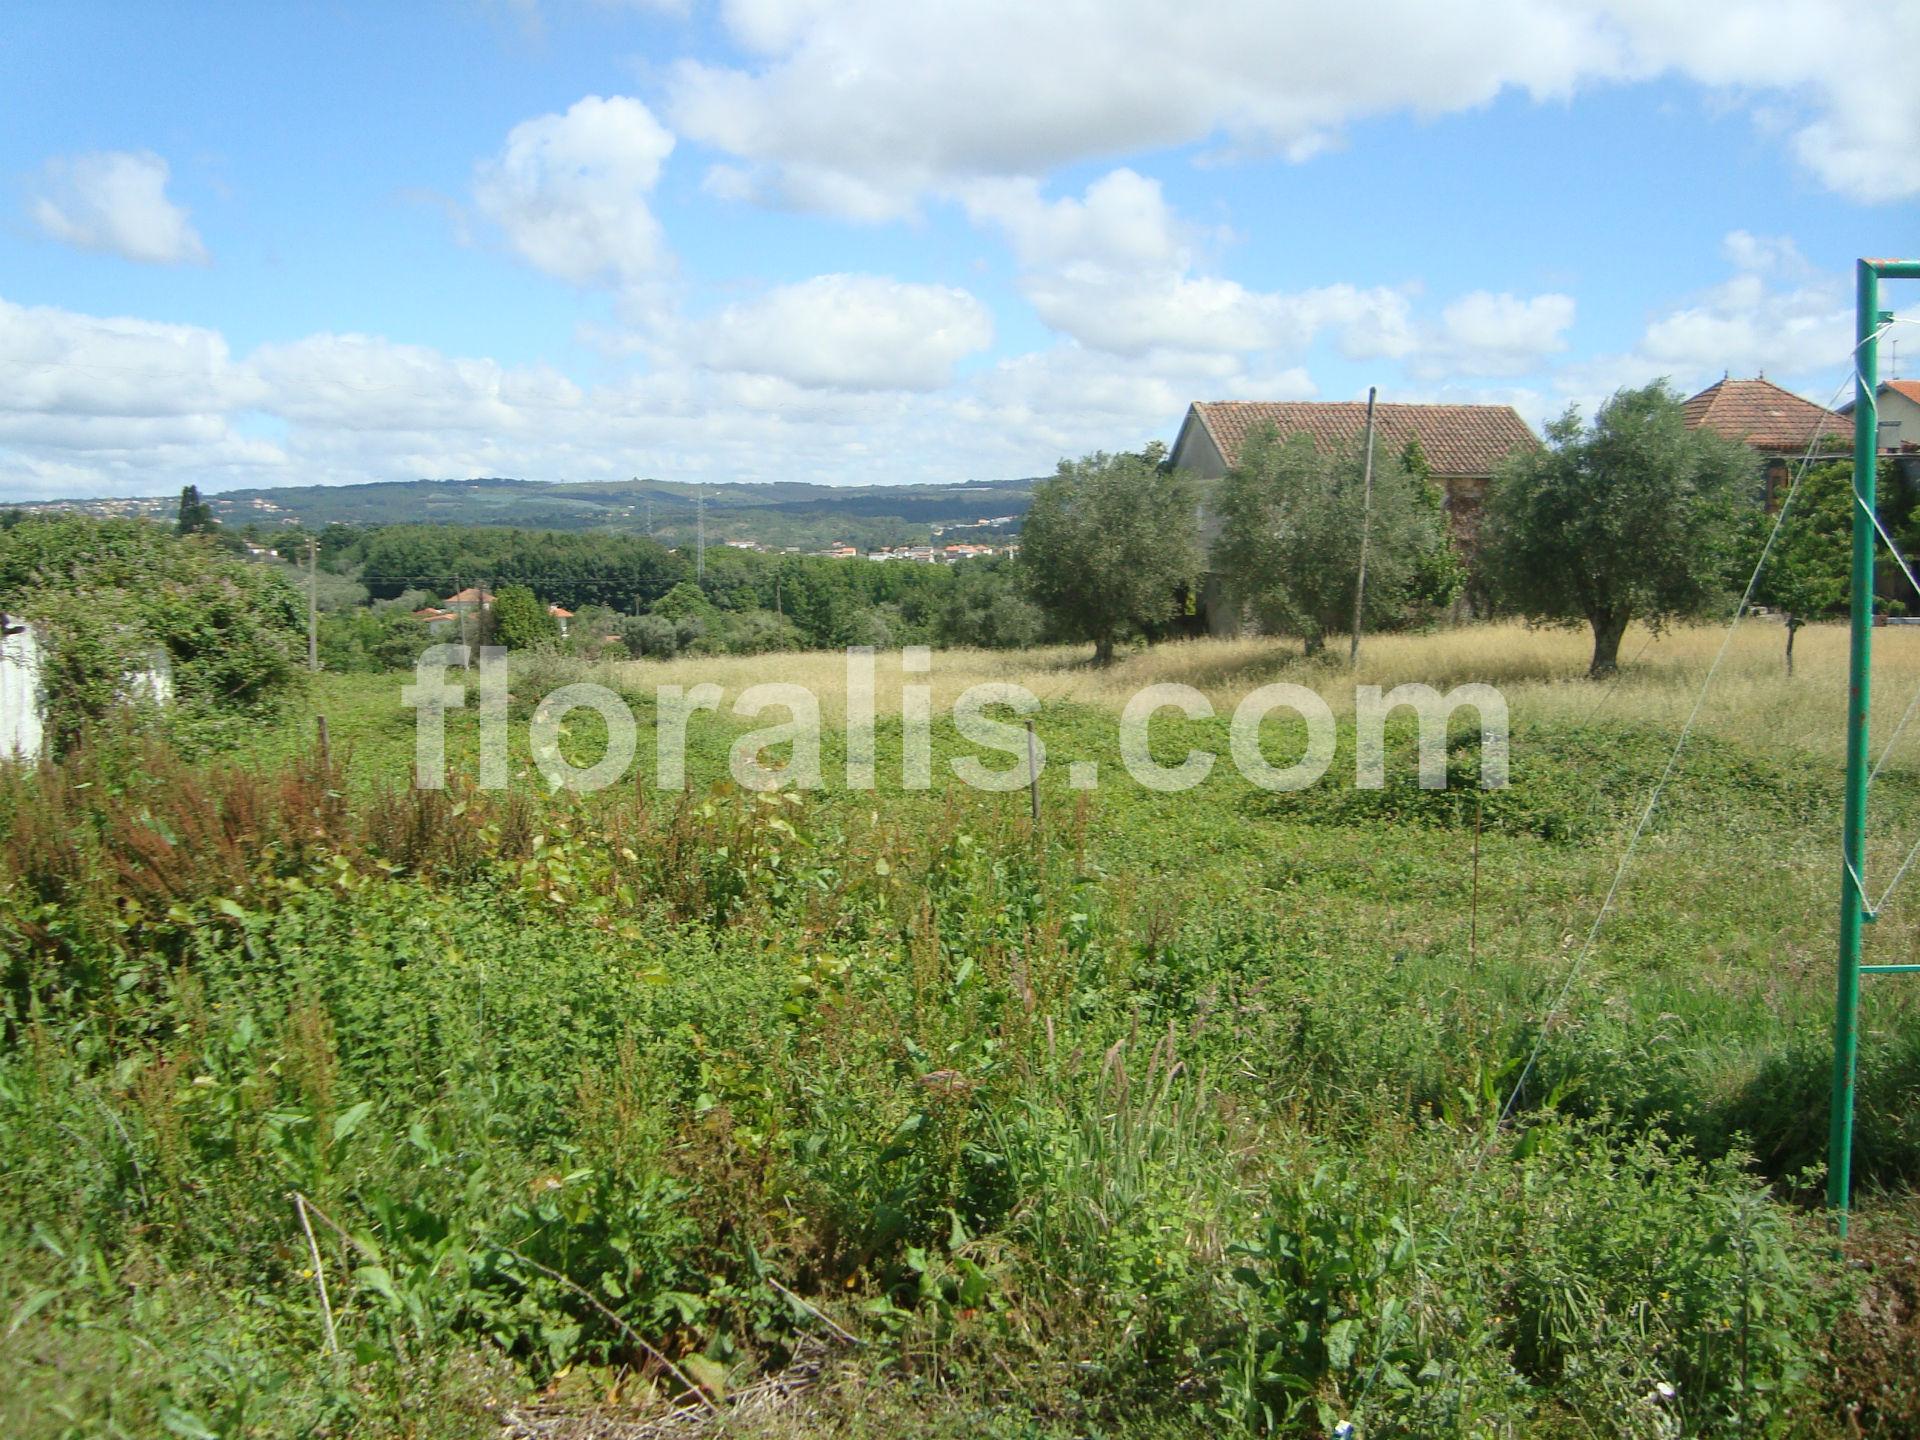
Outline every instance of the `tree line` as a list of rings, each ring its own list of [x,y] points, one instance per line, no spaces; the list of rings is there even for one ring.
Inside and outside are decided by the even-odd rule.
[[[370,671],[410,663],[423,640],[414,613],[472,587],[494,596],[476,638],[520,648],[544,645],[597,655],[617,646],[634,658],[665,658],[688,653],[745,654],[864,645],[887,648],[910,644],[1007,648],[1036,644],[1054,635],[1008,557],[979,558],[948,564],[877,562],[710,547],[704,556],[624,533],[529,531],[487,527],[412,525],[356,529],[331,525],[319,535],[320,565],[331,582],[319,639],[327,668]],[[565,631],[545,613],[548,604],[574,611]]]

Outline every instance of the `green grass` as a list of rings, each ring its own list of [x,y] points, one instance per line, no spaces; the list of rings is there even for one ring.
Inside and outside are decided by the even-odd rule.
[[[723,780],[740,720],[696,721],[685,795],[651,786],[651,696],[640,700],[642,775],[596,798],[546,794],[531,766],[517,691],[510,795],[473,793],[474,715],[449,716],[453,788],[426,798],[405,789],[414,735],[394,677],[323,677],[280,727],[250,736],[230,767],[119,753],[0,783],[0,917],[9,1010],[0,1086],[0,1418],[8,1435],[489,1435],[496,1406],[543,1391],[640,1415],[676,1390],[634,1335],[707,1383],[740,1385],[824,1340],[834,1363],[805,1420],[775,1417],[766,1433],[1083,1435],[1317,1434],[1350,1417],[1364,1434],[1845,1434],[1849,1402],[1869,1433],[1908,1434],[1912,1415],[1876,1389],[1887,1338],[1828,1342],[1833,1320],[1879,1292],[1834,1265],[1807,1171],[1824,1153],[1834,761],[1707,732],[1691,748],[1590,955],[1573,967],[1672,732],[1627,710],[1520,715],[1509,790],[1418,790],[1405,734],[1392,733],[1387,790],[1354,791],[1350,730],[1327,782],[1291,796],[1255,790],[1227,765],[1225,719],[1164,726],[1163,759],[1198,744],[1224,756],[1201,788],[1157,795],[1121,779],[1110,707],[1050,699],[1036,719],[1052,755],[1036,832],[1024,796],[949,787],[947,761],[971,749],[937,717],[932,791],[847,792],[831,735],[819,794],[753,797]],[[1870,1213],[1898,1214],[1920,1169],[1920,1049],[1908,990],[1874,986],[1864,1008],[1860,1158]],[[339,1348],[332,1354],[294,1192],[310,1200]],[[1876,816],[1892,835],[1920,821],[1910,778],[1892,773]],[[1535,1046],[1539,1056],[1507,1130],[1493,1124]],[[879,724],[880,774],[898,773],[898,718]],[[1099,790],[1068,789],[1066,760],[1099,760]],[[313,765],[313,716],[325,713],[335,766]],[[1913,937],[1892,913],[1873,937],[1884,956]],[[866,1342],[842,1347],[791,1290]],[[583,761],[603,740],[583,722],[562,743]]]

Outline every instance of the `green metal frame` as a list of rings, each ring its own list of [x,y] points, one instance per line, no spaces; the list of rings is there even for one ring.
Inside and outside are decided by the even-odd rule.
[[[1877,355],[1879,330],[1891,317],[1880,310],[1879,289],[1881,279],[1920,279],[1920,261],[1860,259],[1857,264],[1856,348],[1853,474],[1860,499],[1853,508],[1850,596],[1850,683],[1847,716],[1845,796],[1827,1196],[1842,1236],[1846,1235],[1851,1183],[1860,975],[1920,972],[1920,964],[1862,965],[1862,928],[1874,919],[1860,885],[1865,869],[1864,840],[1869,778],[1868,727],[1876,534],[1873,515],[1877,500]]]

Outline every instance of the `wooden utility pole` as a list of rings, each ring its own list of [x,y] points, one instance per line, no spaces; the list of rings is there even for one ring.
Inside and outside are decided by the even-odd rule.
[[[1371,513],[1371,480],[1375,433],[1375,409],[1376,387],[1369,387],[1365,426],[1365,451],[1363,465],[1363,513],[1349,661],[1351,667],[1356,666],[1363,624],[1364,593],[1367,567]]]
[[[308,539],[308,582],[307,633],[308,667],[310,672],[317,672],[319,668],[317,648],[317,546],[316,541],[311,535]]]

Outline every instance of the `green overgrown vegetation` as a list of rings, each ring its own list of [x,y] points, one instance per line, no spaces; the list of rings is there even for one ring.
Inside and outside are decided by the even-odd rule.
[[[152,724],[166,724],[180,739],[214,743],[267,716],[295,679],[304,620],[300,598],[271,568],[240,561],[198,532],[185,531],[187,504],[183,496],[181,535],[140,522],[28,517],[0,528],[0,608],[38,624],[46,650],[40,677],[51,743],[57,754],[74,746],[88,729],[130,708]],[[172,691],[169,705],[152,704],[165,689]]]
[[[1371,541],[1364,626],[1407,655],[1460,591],[1463,569],[1419,448],[1376,457],[1369,503],[1357,455],[1267,437],[1206,497],[1219,537],[1203,557],[1195,494],[1155,451],[1074,461],[1037,486],[1020,557],[924,565],[668,548],[634,535],[394,526],[319,535],[317,576],[241,556],[191,493],[176,526],[12,519],[0,533],[0,605],[44,624],[55,755],[0,776],[0,1431],[17,1436],[485,1436],[532,1397],[608,1425],[699,1407],[716,1430],[729,1393],[770,1373],[823,1371],[812,1398],[729,1428],[771,1435],[1911,1436],[1920,1426],[1910,1192],[1920,1177],[1920,1046],[1911,991],[1876,991],[1861,1045],[1857,1239],[1837,1250],[1817,1209],[1826,1125],[1834,760],[1706,726],[1691,742],[1590,957],[1581,942],[1673,734],[1608,698],[1517,712],[1510,788],[1481,791],[1477,731],[1451,735],[1445,790],[1415,784],[1411,725],[1389,726],[1388,786],[1268,793],[1220,765],[1197,790],[1160,794],[1122,781],[1115,712],[1097,683],[1160,656],[1202,686],[1310,676],[1316,663],[1259,643],[1116,651],[1196,630],[1207,569],[1312,654],[1352,621],[1362,515]],[[1591,675],[1610,673],[1631,620],[1661,628],[1732,601],[1767,529],[1748,458],[1678,429],[1675,398],[1657,386],[1617,396],[1588,429],[1569,419],[1497,478],[1478,564],[1484,593],[1535,622],[1592,626]],[[1100,762],[1097,793],[1047,771],[1037,826],[1024,796],[946,788],[951,760],[976,749],[936,716],[933,790],[745,792],[725,777],[741,726],[722,708],[693,717],[688,783],[653,787],[654,675],[695,680],[686,658],[921,644],[1012,650],[1050,639],[1093,642],[1096,660],[976,655],[996,679],[1048,666],[1038,729],[1054,756]],[[478,792],[475,710],[449,712],[450,789],[411,789],[414,736],[397,677],[434,638],[512,649],[510,788]],[[599,796],[554,791],[529,748],[528,717],[553,687],[589,678],[629,691],[643,773]],[[1835,466],[1806,479],[1756,594],[1798,627],[1838,604],[1849,475]],[[1476,678],[1497,645],[1503,676],[1550,691],[1575,671],[1527,669],[1517,625],[1465,646],[1431,678]],[[1229,752],[1228,703],[1209,718],[1157,720],[1153,758]],[[1875,815],[1898,836],[1920,824],[1920,792],[1899,763],[1880,776]],[[324,674],[293,707],[305,598],[288,580],[314,585]],[[609,743],[600,716],[576,711],[551,743],[584,765]],[[168,658],[179,702],[165,719],[128,678]],[[882,713],[877,770],[900,775],[905,722]],[[472,586],[492,596],[451,619],[431,607]],[[1895,954],[1920,931],[1894,916],[1875,933]],[[1280,718],[1261,733],[1271,759],[1299,749]]]
[[[323,580],[358,588],[365,605],[322,606],[321,649],[328,668],[372,673],[403,664],[434,638],[555,648],[577,656],[664,659],[683,654],[751,654],[848,646],[959,645],[1016,648],[1053,634],[1026,596],[1012,562],[1003,556],[947,564],[866,561],[709,547],[704,560],[641,537],[611,533],[529,532],[467,527],[396,526],[356,532],[331,526],[320,547]],[[452,634],[435,635],[414,614],[468,587],[496,595],[490,610]],[[563,639],[545,616],[550,603],[575,612]]]
[[[412,740],[391,680],[324,677],[315,698],[335,720],[331,764],[291,730],[252,769],[181,760],[152,738],[103,736],[54,767],[0,775],[0,933],[7,1024],[0,1064],[0,1416],[9,1435],[487,1435],[530,1392],[632,1418],[685,1395],[661,1356],[712,1396],[823,1351],[832,1379],[791,1433],[1102,1435],[1442,1435],[1911,1434],[1912,1397],[1881,1383],[1907,1356],[1884,1329],[1840,1325],[1885,1286],[1837,1264],[1810,1197],[1823,1134],[1825,973],[1780,962],[1819,943],[1832,877],[1818,823],[1836,790],[1832,764],[1708,740],[1687,761],[1615,923],[1569,995],[1567,937],[1591,916],[1633,799],[1665,760],[1666,737],[1611,720],[1518,735],[1509,791],[1419,790],[1404,729],[1390,730],[1389,788],[1266,795],[1225,773],[1177,796],[1115,784],[1077,795],[1050,769],[1037,831],[1020,795],[894,792],[749,795],[724,782],[730,723],[695,724],[689,789],[546,795],[516,729],[511,792],[474,792],[472,712],[450,714],[451,789],[405,789]],[[1910,1002],[1880,997],[1862,1061],[1862,1158],[1871,1184],[1900,1187],[1920,1176]],[[1039,719],[1055,751],[1115,763],[1112,712],[1054,704]],[[1225,720],[1169,721],[1153,737],[1160,759],[1227,747]],[[1889,821],[1920,819],[1911,786],[1889,775]],[[880,724],[879,769],[899,773],[899,720]],[[939,719],[935,774],[968,746]],[[603,741],[585,726],[562,742],[588,761]],[[1499,1113],[1539,1046],[1508,1124]]]

